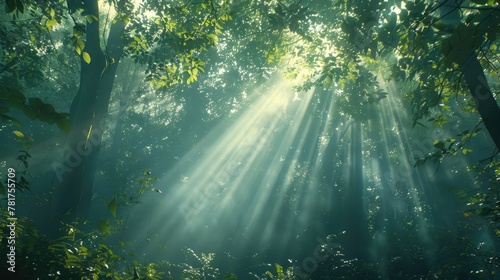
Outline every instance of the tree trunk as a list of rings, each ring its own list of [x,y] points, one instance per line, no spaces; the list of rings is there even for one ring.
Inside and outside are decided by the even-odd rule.
[[[492,93],[485,76],[484,71],[477,58],[476,52],[472,51],[465,59],[460,67],[471,94],[476,103],[480,115],[485,125],[497,148],[500,149],[500,109]]]
[[[109,101],[119,60],[123,52],[123,38],[125,27],[125,23],[119,20],[111,26],[108,40],[108,47],[106,51],[107,57],[103,52],[100,46],[99,21],[87,22],[85,52],[89,53],[92,62],[87,63],[81,58],[80,88],[70,108],[71,129],[68,134],[63,154],[62,162],[56,162],[52,164],[55,174],[54,186],[55,192],[51,206],[49,225],[53,234],[57,234],[60,221],[71,222],[78,218],[86,219],[90,206],[97,156],[100,149],[100,143],[105,126],[104,122],[107,115]],[[85,12],[90,15],[99,16],[98,0],[85,1]]]

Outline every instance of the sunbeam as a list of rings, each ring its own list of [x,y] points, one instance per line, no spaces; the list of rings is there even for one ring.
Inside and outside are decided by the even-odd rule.
[[[293,101],[292,87],[287,81],[277,77],[273,85],[264,87],[266,92],[256,91],[255,99],[247,109],[234,119],[228,119],[219,124],[170,170],[156,183],[165,195],[150,194],[148,205],[155,204],[152,209],[148,206],[141,209],[135,218],[142,222],[134,231],[129,231],[130,236],[143,236],[153,232],[158,234],[157,240],[172,249],[188,241],[191,247],[204,251],[219,251],[224,248],[233,255],[241,256],[258,254],[266,249],[278,232],[286,234],[296,231],[297,225],[291,220],[282,223],[288,197],[280,194],[286,193],[296,168],[293,164],[285,167],[284,160],[290,149],[294,149],[294,161],[298,157],[305,142],[301,141],[295,148],[292,143],[298,139],[303,139],[310,129],[300,130],[313,91],[301,94],[301,102]],[[283,247],[290,242],[290,236],[282,236]],[[277,182],[283,171],[286,173],[284,183]],[[272,189],[277,185],[282,185],[276,190]],[[307,215],[303,208],[301,215]],[[152,216],[152,221],[148,221],[148,216]]]
[[[303,246],[315,247],[320,239],[332,233],[344,233],[337,240],[349,255],[380,259],[382,267],[389,256],[387,249],[399,229],[393,227],[400,222],[403,228],[414,231],[424,249],[428,261],[433,259],[433,240],[428,229],[431,219],[426,194],[438,194],[424,187],[429,184],[428,171],[415,169],[412,165],[417,153],[425,152],[425,148],[413,149],[407,141],[418,136],[415,131],[405,128],[411,120],[402,108],[399,93],[391,82],[384,88],[388,95],[363,121],[356,120],[341,111],[336,102],[337,95],[323,89],[317,89],[295,96],[289,83],[277,75],[267,84],[255,92],[247,108],[220,123],[157,181],[157,187],[163,194],[152,192],[145,197],[146,205],[131,214],[136,228],[127,232],[128,238],[141,245],[144,256],[165,256],[165,251],[159,248],[166,246],[173,260],[186,245],[198,252],[226,252],[218,260],[228,268],[243,269],[264,263],[270,259],[282,260],[303,258]],[[147,246],[151,241],[162,246]]]

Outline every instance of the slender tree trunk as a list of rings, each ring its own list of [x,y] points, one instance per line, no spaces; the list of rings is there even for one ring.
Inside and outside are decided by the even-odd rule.
[[[500,109],[492,93],[485,76],[484,71],[477,57],[476,50],[472,50],[461,63],[460,69],[463,74],[471,94],[476,103],[477,108],[484,123],[497,148],[500,149]],[[440,3],[439,8],[441,15],[440,21],[451,26],[457,26],[461,23],[460,10],[460,3],[453,0],[439,0]],[[490,24],[494,26],[499,24],[495,21],[497,11],[492,10],[488,19],[484,20],[481,24]]]
[[[89,53],[91,59],[90,63],[86,63],[82,57],[81,64],[80,85],[78,93],[73,102],[71,110],[71,129],[68,134],[63,154],[62,162],[57,162],[52,164],[55,174],[55,194],[52,200],[49,225],[53,234],[57,235],[60,221],[71,222],[78,218],[86,219],[90,205],[92,194],[93,181],[96,168],[96,163],[103,131],[105,130],[104,120],[106,119],[110,97],[119,60],[123,51],[123,38],[125,23],[119,20],[111,27],[108,39],[108,48],[105,55],[100,46],[99,21],[87,22],[85,52]],[[85,1],[85,13],[99,17],[98,0]]]
[[[480,115],[485,125],[497,148],[500,149],[500,109],[492,93],[485,76],[484,71],[477,58],[476,52],[472,51],[465,59],[461,65],[461,69],[472,96],[476,103]]]

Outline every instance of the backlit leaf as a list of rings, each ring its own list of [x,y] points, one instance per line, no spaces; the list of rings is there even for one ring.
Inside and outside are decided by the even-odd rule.
[[[97,225],[99,229],[102,233],[110,233],[110,229],[108,224],[109,223],[100,221],[96,223],[98,224]]]
[[[114,218],[115,216],[116,218],[116,198],[112,198],[114,199],[112,200],[108,203],[108,209]]]
[[[86,52],[83,52],[82,55],[82,57],[87,64],[90,64],[91,60],[91,59],[90,55]]]
[[[24,138],[25,137],[23,133],[19,131],[13,131],[13,132],[16,136],[20,138]]]
[[[69,119],[65,118],[61,118],[57,120],[57,125],[62,131],[68,133],[71,127],[71,125]]]
[[[54,26],[58,25],[57,24],[57,20],[55,19],[49,19],[48,21],[47,19],[46,26],[49,30],[52,30]]]

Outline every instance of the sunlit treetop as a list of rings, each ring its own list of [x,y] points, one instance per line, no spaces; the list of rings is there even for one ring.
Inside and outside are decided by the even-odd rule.
[[[248,27],[246,33],[251,37],[265,27],[270,31],[264,36],[254,36],[249,45],[256,44],[269,63],[279,64],[289,77],[303,80],[301,91],[316,86],[335,86],[343,90],[348,83],[365,84],[364,75],[360,74],[367,65],[382,64],[386,69],[379,68],[387,78],[413,84],[404,92],[413,105],[414,117],[414,125],[422,118],[444,114],[443,109],[448,110],[454,106],[445,105],[460,96],[461,106],[468,111],[473,110],[467,97],[469,93],[463,82],[460,65],[471,49],[476,50],[488,76],[494,78],[496,74],[495,65],[498,61],[497,35],[500,21],[497,1],[474,1],[458,3],[451,1],[281,1],[261,6],[260,26],[254,27],[251,21],[241,21]],[[343,92],[347,96],[357,92]],[[367,93],[374,89],[366,88]]]
[[[147,80],[154,89],[161,90],[180,83],[193,83],[209,67],[222,68],[214,72],[256,81],[279,68],[289,77],[299,82],[298,90],[307,90],[316,86],[337,88],[343,91],[352,84],[365,85],[369,75],[361,74],[368,65],[381,64],[390,68],[383,71],[387,78],[414,83],[405,93],[413,105],[415,123],[432,115],[443,115],[442,108],[451,108],[445,105],[459,95],[463,106],[473,110],[466,98],[467,90],[461,82],[459,64],[471,47],[481,51],[480,59],[489,75],[494,75],[498,49],[496,44],[499,21],[497,1],[470,1],[457,4],[452,1],[232,1],[102,1],[101,12],[109,14],[99,18],[103,49],[108,47],[104,38],[110,28],[119,21],[127,22],[125,37],[125,54],[147,67]],[[59,44],[50,40],[38,40],[49,35],[53,38],[63,39],[54,33],[61,33],[63,28],[72,32],[71,43],[76,53],[87,62],[93,58],[86,50],[87,35],[84,25],[97,19],[81,8],[77,1],[45,1],[6,1],[7,9],[15,17],[31,17],[33,21],[26,21],[24,28],[30,30],[31,45],[44,44],[46,49]],[[352,100],[379,100],[382,95],[368,96],[379,89],[371,87],[360,90],[345,91],[345,95],[363,93],[357,98],[346,98]],[[3,58],[7,64],[14,59],[11,53]],[[207,60],[217,60],[219,64],[207,66]],[[217,52],[207,54],[212,47]]]

